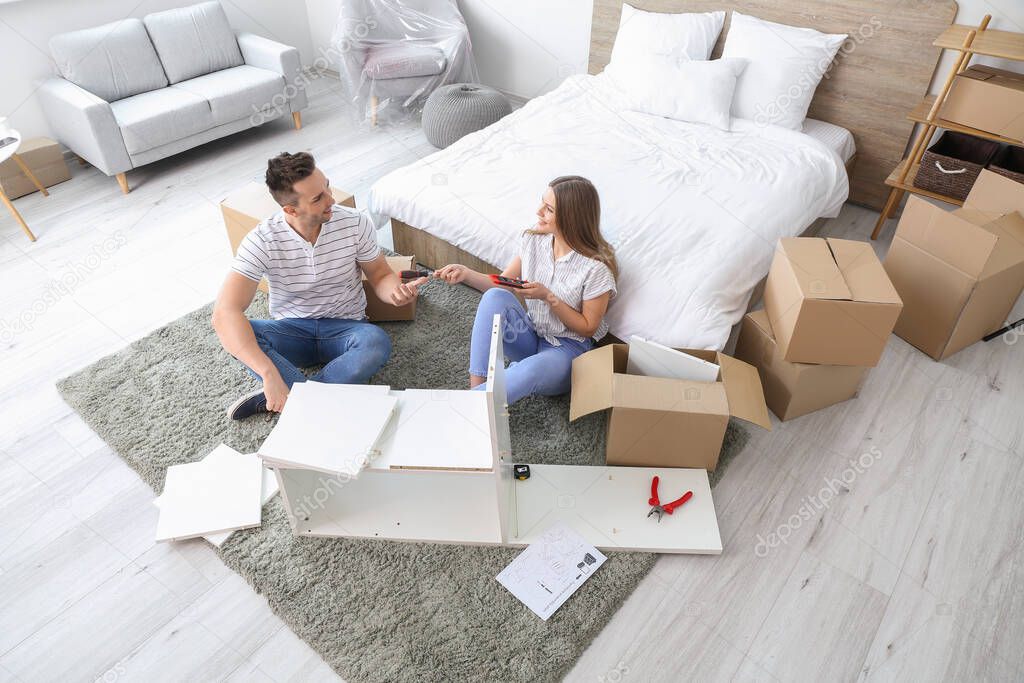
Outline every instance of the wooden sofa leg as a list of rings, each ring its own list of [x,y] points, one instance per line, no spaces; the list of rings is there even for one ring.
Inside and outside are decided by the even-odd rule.
[[[116,175],[117,181],[121,189],[124,194],[129,194],[129,187],[126,175],[126,173],[118,173]]]
[[[301,112],[293,112],[292,115],[295,130],[300,130],[302,126]]]
[[[371,96],[370,105],[371,103],[371,126],[377,126],[377,112],[379,101],[377,96]]]

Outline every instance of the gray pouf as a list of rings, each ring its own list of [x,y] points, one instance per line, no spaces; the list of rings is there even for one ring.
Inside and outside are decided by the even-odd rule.
[[[480,130],[492,124],[511,112],[511,106],[506,97],[498,91],[479,84],[451,84],[436,89],[428,98],[424,106],[422,117],[422,126],[427,140],[436,147],[445,148],[469,133]]]

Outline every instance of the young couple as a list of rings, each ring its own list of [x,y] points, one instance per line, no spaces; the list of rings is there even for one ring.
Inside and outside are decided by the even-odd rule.
[[[292,384],[308,380],[299,368],[324,365],[310,380],[331,383],[366,383],[390,357],[391,343],[387,333],[365,319],[366,300],[360,277],[363,273],[379,298],[399,306],[414,300],[427,277],[403,284],[390,268],[377,243],[373,226],[364,214],[334,203],[327,180],[308,153],[283,154],[269,160],[266,175],[268,189],[283,209],[259,224],[242,242],[213,310],[213,325],[225,350],[242,362],[262,383],[262,388],[239,398],[227,411],[231,419],[243,419],[257,413],[282,411]],[[524,232],[518,253],[501,275],[527,281],[520,290],[495,285],[488,276],[455,263],[436,270],[434,276],[450,284],[464,283],[484,291],[473,326],[469,367],[471,388],[485,387],[491,324],[495,312],[502,315],[505,357],[513,362],[505,373],[509,404],[531,394],[556,395],[569,392],[572,359],[590,349],[608,330],[603,318],[615,291],[616,266],[613,251],[599,231],[600,206],[597,192],[589,181],[574,175],[554,179],[543,194],[536,225]],[[245,314],[264,275],[269,280],[271,320],[248,320]],[[524,306],[513,292],[523,295]]]

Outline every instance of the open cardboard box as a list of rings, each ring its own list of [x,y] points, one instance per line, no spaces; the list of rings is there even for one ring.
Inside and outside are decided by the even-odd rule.
[[[262,221],[280,209],[264,184],[256,182],[252,182],[232,193],[221,202],[221,209],[232,253],[235,254],[239,245],[246,235]],[[416,300],[404,306],[398,307],[379,299],[363,276],[363,284],[367,302],[366,310],[369,320],[376,322],[405,320],[414,320]],[[389,264],[395,272],[413,268],[415,258],[411,256],[388,257]],[[337,188],[330,188],[336,203],[352,208],[356,208],[354,196]],[[258,288],[268,294],[268,284],[265,277],[259,284]]]
[[[869,243],[831,238],[784,238],[779,241],[766,283],[764,297],[766,312],[782,357],[789,362],[861,366],[877,365],[902,308],[902,301]]]
[[[905,305],[894,329],[897,335],[937,360],[943,359],[979,340],[988,333],[1002,327],[1024,286],[1024,185],[984,169],[961,208],[950,212],[914,196],[909,197],[884,265]]]
[[[770,430],[771,426],[757,370],[748,364],[719,352],[700,350],[680,350],[684,353],[718,365],[719,371],[716,381],[702,382],[629,373],[627,369],[630,349],[628,344],[610,344],[590,351],[575,358],[572,367],[570,421],[601,410],[609,409],[606,463],[612,465],[716,469],[730,415]]]
[[[957,75],[939,113],[941,118],[991,133],[1018,140],[1024,139],[1024,74],[1005,70],[986,65],[977,64],[970,67]]]
[[[70,179],[70,173],[59,146],[55,141],[44,137],[37,137],[22,141],[17,153],[22,162],[26,164],[43,186],[47,188]],[[12,200],[37,191],[35,184],[24,173],[12,157],[0,163],[0,189]]]
[[[770,410],[783,422],[852,398],[856,395],[861,383],[870,368],[855,366],[809,364],[788,362],[784,359],[776,343],[765,310],[758,310],[746,315],[743,320],[735,351],[737,358],[757,367],[764,389],[765,402]]]

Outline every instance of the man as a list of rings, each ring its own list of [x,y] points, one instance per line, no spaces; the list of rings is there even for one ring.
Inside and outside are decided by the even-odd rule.
[[[399,306],[414,300],[426,277],[404,285],[389,266],[376,241],[374,229],[366,215],[335,203],[326,176],[316,167],[312,155],[304,153],[284,153],[268,161],[266,185],[282,209],[259,224],[243,240],[213,310],[212,323],[225,350],[245,364],[262,382],[262,388],[241,397],[228,409],[229,418],[239,420],[258,413],[283,410],[291,385],[307,380],[299,368],[323,364],[323,368],[310,380],[331,383],[365,383],[388,359],[392,345],[386,332],[365,319],[366,300],[360,276],[364,273],[379,298]],[[253,300],[260,279],[268,277],[271,320],[248,320],[244,313]]]

